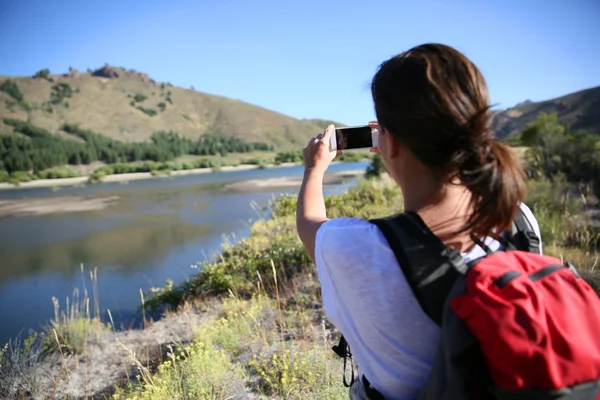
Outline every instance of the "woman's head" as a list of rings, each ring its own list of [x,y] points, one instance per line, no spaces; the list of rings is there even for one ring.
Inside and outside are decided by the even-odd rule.
[[[461,53],[448,46],[437,44],[424,44],[411,49],[384,62],[373,79],[371,88],[377,119],[384,134],[391,134],[397,142],[406,147],[418,162],[428,169],[441,186],[457,181],[471,192],[473,212],[463,230],[486,236],[495,228],[504,228],[509,226],[518,209],[518,202],[522,200],[525,194],[524,174],[513,152],[505,145],[494,140],[490,129],[489,98],[486,82],[477,67]]]

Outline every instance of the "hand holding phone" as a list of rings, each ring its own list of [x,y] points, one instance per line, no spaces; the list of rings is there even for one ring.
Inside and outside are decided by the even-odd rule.
[[[332,151],[364,150],[369,150],[378,147],[378,129],[374,127],[371,125],[336,128],[334,133],[331,135],[330,146]]]

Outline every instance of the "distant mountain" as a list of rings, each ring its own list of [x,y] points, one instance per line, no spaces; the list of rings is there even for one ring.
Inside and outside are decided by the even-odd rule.
[[[600,86],[570,94],[554,99],[538,102],[525,101],[507,110],[496,113],[493,120],[492,126],[498,138],[503,138],[520,132],[524,129],[526,125],[536,120],[539,113],[544,112],[548,114],[557,113],[559,122],[570,125],[573,131],[581,129],[600,136]]]
[[[34,77],[0,77],[0,133],[12,132],[12,128],[3,124],[1,118],[15,118],[24,120],[61,136],[70,137],[60,130],[63,123],[78,124],[83,128],[114,139],[133,142],[146,141],[155,131],[173,131],[189,138],[196,138],[208,131],[227,136],[242,138],[249,142],[256,141],[265,142],[279,149],[291,148],[304,145],[310,137],[323,130],[323,120],[300,120],[244,102],[157,82],[141,72],[106,65],[96,71],[80,72],[72,69],[64,75],[52,75],[46,70],[39,71]]]

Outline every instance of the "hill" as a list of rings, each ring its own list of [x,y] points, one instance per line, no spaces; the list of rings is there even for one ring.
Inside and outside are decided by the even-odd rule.
[[[156,131],[173,131],[186,138],[195,139],[208,132],[230,137],[240,138],[248,142],[265,142],[277,149],[297,148],[324,128],[320,120],[300,120],[240,101],[157,82],[141,72],[107,65],[95,71],[81,72],[72,69],[64,75],[52,75],[46,70],[39,71],[34,77],[0,77],[0,120],[4,118],[19,119],[58,135],[67,136],[60,130],[64,123],[77,125],[110,138],[127,142],[146,142]],[[0,122],[0,132],[13,132],[12,128]],[[11,88],[17,87],[17,97],[10,95]]]
[[[560,123],[570,125],[572,130],[585,130],[593,134],[600,135],[600,86],[569,94],[558,98],[545,101],[537,102],[526,101],[506,110],[496,113],[492,125],[497,137],[502,138],[521,132],[527,124],[535,121],[541,111],[547,114],[557,113]]]

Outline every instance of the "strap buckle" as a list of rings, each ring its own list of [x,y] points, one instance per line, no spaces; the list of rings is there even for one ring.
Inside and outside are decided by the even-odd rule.
[[[442,257],[446,258],[453,268],[462,274],[466,274],[468,268],[464,261],[463,257],[457,249],[451,248],[446,248],[441,253]]]
[[[540,241],[537,235],[534,231],[526,231],[526,233],[525,233],[528,240],[529,245],[532,247],[537,247],[539,248]]]

